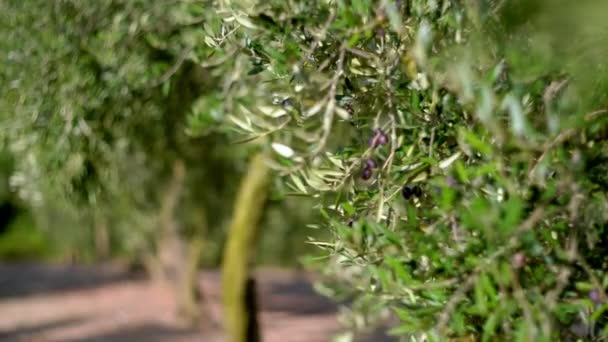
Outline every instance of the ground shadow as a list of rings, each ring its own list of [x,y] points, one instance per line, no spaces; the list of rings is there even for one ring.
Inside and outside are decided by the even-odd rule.
[[[399,338],[392,336],[390,336],[383,331],[382,329],[377,329],[377,330],[369,333],[358,336],[353,340],[356,342],[397,342]]]
[[[269,312],[285,312],[294,315],[303,315],[326,314],[335,313],[337,309],[335,304],[327,298],[318,295],[311,284],[304,279],[296,279],[289,281],[266,284],[262,283],[257,290],[261,310]]]
[[[198,332],[191,330],[172,328],[154,324],[147,324],[114,332],[105,333],[93,336],[88,336],[83,338],[67,340],[66,342],[104,342],[108,341],[115,342],[130,342],[134,341],[161,342],[174,341],[178,339],[186,339],[190,340]]]
[[[19,340],[22,339],[27,339],[30,335],[34,334],[38,334],[48,330],[51,330],[79,324],[87,320],[83,317],[73,318],[68,318],[44,323],[30,326],[24,326],[9,330],[4,331],[0,330],[0,342],[6,341],[6,342]]]
[[[22,263],[20,264],[0,264],[0,298],[26,296],[44,292],[46,293],[90,288],[102,286],[106,284],[130,280],[139,279],[143,277],[143,273],[129,272],[119,268],[110,266],[97,266],[91,267],[81,266],[59,265],[33,264]]]
[[[330,314],[336,314],[338,310],[338,306],[351,304],[351,300],[344,300],[337,303],[321,295],[314,289],[311,280],[304,278],[296,277],[289,278],[267,283],[262,282],[258,289],[258,296],[260,296],[261,310],[265,312],[285,312],[286,314],[298,316]],[[394,342],[399,339],[386,333],[387,327],[381,327],[376,330],[360,334],[354,337],[354,341],[359,342]]]
[[[171,328],[155,324],[147,324],[140,326],[85,337],[74,339],[64,340],[67,342],[104,342],[108,341],[115,342],[139,341],[154,342],[161,342],[172,341],[179,339],[193,340],[198,337],[199,331],[191,330]],[[0,342],[4,342],[24,340],[29,340],[34,335],[41,334],[48,330],[53,330],[68,326],[77,325],[87,320],[84,318],[70,318],[37,325],[17,328],[9,331],[0,331]]]

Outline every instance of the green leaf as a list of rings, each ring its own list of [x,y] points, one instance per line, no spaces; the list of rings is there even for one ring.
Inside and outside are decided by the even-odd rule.
[[[418,331],[419,327],[417,325],[411,324],[403,324],[398,327],[390,329],[387,333],[392,336],[397,336],[414,333]]]
[[[410,281],[411,277],[406,271],[401,262],[397,259],[391,256],[385,256],[384,261],[386,263],[390,266],[394,273],[396,278],[398,279],[405,284],[406,284]]]
[[[342,202],[341,205],[342,209],[349,215],[351,216],[355,214],[356,212],[354,208],[350,203],[346,202]]]
[[[594,289],[595,288],[592,283],[579,281],[575,283],[576,289],[580,291],[588,292]]]
[[[592,321],[598,321],[604,314],[608,309],[608,304],[604,304],[602,305],[592,313],[591,317],[590,317]]]
[[[485,322],[483,326],[483,331],[482,340],[483,342],[490,341],[495,337],[495,333],[500,321],[501,317],[501,310],[494,310],[488,317]]]
[[[479,137],[471,131],[461,130],[460,133],[463,137],[465,142],[482,155],[487,157],[491,155],[492,152],[491,145],[484,141]]]

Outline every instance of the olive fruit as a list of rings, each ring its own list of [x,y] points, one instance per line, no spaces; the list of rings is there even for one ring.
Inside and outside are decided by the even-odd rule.
[[[411,198],[414,197],[421,197],[422,195],[422,189],[418,186],[408,187],[410,186],[404,185],[402,189],[402,195],[406,200]]]
[[[373,172],[371,168],[367,167],[365,167],[362,171],[361,178],[364,180],[369,180],[371,177]]]
[[[294,107],[294,101],[290,98],[286,98],[281,101],[281,105],[285,107]]]
[[[376,129],[372,138],[370,139],[369,144],[372,147],[376,147],[382,145],[384,145],[388,143],[388,136],[382,130],[378,129]]]
[[[402,189],[402,196],[407,200],[411,198],[414,194],[414,192],[411,187],[405,186]]]
[[[595,304],[600,304],[602,303],[602,299],[600,293],[597,289],[593,289],[589,294],[589,299]]]
[[[365,160],[366,168],[372,168],[372,169],[377,167],[377,163],[374,159],[370,158],[369,158]]]

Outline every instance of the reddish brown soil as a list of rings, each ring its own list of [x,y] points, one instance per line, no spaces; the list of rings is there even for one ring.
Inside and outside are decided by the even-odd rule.
[[[170,291],[143,278],[127,274],[119,268],[108,266],[91,268],[43,265],[0,265],[0,341],[82,342],[105,341],[173,341],[180,342],[201,341],[220,342],[225,340],[221,333],[221,287],[219,272],[208,271],[201,273],[201,289],[205,298],[204,309],[204,318],[199,329],[193,330],[180,325],[175,314],[175,307]],[[310,284],[310,276],[302,273],[272,269],[264,269],[256,273],[258,285],[258,301],[261,308],[260,322],[264,341],[269,342],[329,341],[340,328],[336,315],[336,306],[324,298],[314,293]]]

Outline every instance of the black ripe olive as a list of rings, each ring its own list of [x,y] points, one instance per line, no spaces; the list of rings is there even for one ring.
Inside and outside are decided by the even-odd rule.
[[[422,195],[422,191],[421,187],[416,185],[417,186],[410,187],[406,185],[402,187],[402,194],[405,199],[409,199],[412,197],[421,197]]]
[[[414,193],[413,189],[407,186],[404,186],[402,189],[402,196],[407,200],[411,198],[414,194]]]
[[[369,180],[371,178],[372,174],[373,173],[371,168],[367,167],[365,167],[362,172],[361,177],[364,180]]]
[[[420,186],[414,186],[412,190],[414,195],[414,196],[419,197],[423,196],[422,195],[422,188],[421,190]]]
[[[290,98],[286,98],[281,101],[281,105],[285,107],[293,107],[294,105],[294,103],[292,99]]]
[[[532,203],[530,204],[534,204],[539,201],[540,201],[542,196],[542,192],[540,188],[538,186],[534,185],[530,188],[529,193],[528,202]]]

